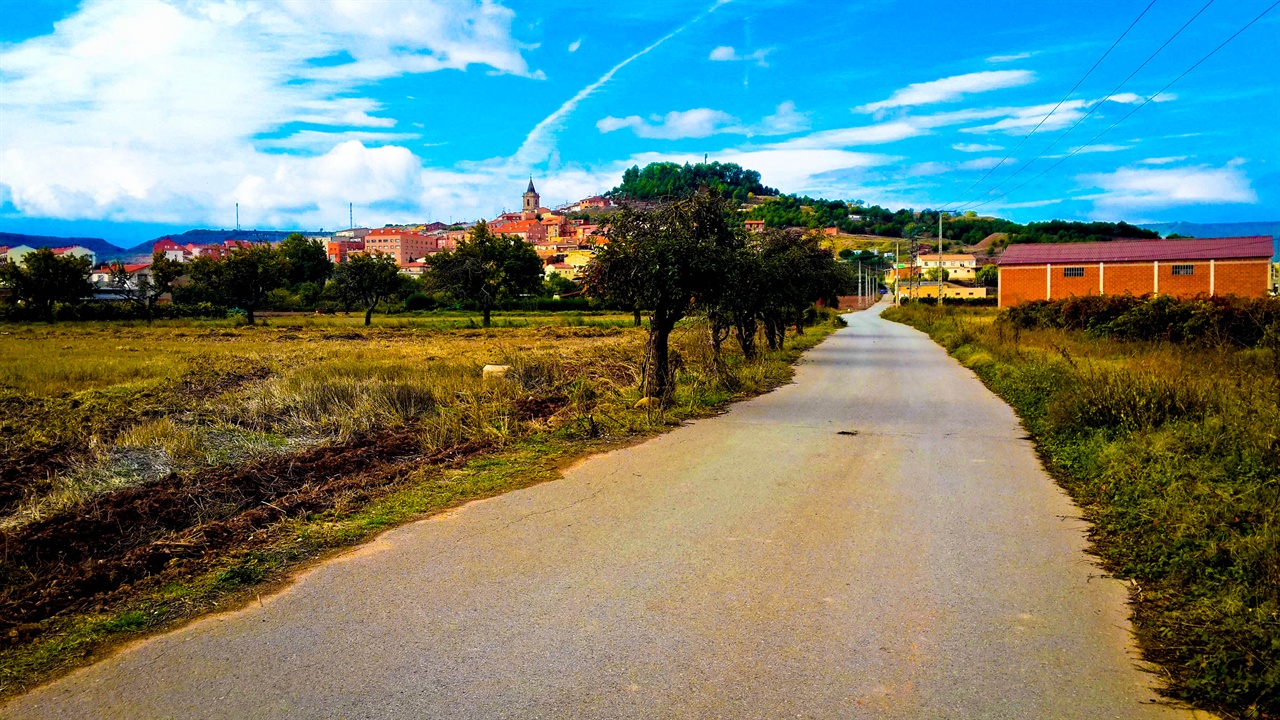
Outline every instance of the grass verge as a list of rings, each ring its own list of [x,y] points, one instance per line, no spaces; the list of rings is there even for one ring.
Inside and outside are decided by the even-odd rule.
[[[1280,718],[1280,382],[1272,350],[1116,341],[1074,330],[1018,330],[993,309],[906,307],[885,311],[884,317],[924,330],[1017,411],[1051,473],[1076,502],[1091,525],[1091,544],[1108,572],[1129,582],[1136,640],[1144,656],[1162,669],[1165,694],[1230,718]]]

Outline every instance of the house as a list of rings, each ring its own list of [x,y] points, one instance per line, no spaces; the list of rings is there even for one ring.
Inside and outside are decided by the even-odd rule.
[[[834,237],[840,234],[839,228],[835,226],[830,227],[822,228],[822,235],[829,237]]]
[[[745,228],[748,232],[759,233],[763,232],[765,229],[765,220],[746,220],[744,223]]]
[[[27,254],[33,252],[37,249],[26,245],[20,245],[16,246],[3,248],[4,253],[3,262],[8,263],[21,263]]]
[[[590,264],[594,259],[594,255],[590,251],[578,250],[571,250],[561,255],[552,256],[558,258],[564,258],[558,262],[552,262],[544,265],[544,273],[548,278],[553,274],[559,274],[571,280],[577,280],[581,278]]]
[[[965,253],[952,254],[944,253],[940,255],[935,254],[931,255],[925,254],[916,257],[915,266],[923,273],[927,275],[928,271],[941,267],[946,270],[950,280],[959,280],[972,281],[976,279],[977,260],[974,255]]]
[[[1165,240],[1132,240],[1088,243],[1012,244],[999,259],[999,305],[1005,307],[1041,299],[1053,300],[1073,296],[1108,294],[1168,294],[1179,298],[1200,295],[1233,295],[1261,297],[1266,295],[1274,250],[1272,237],[1268,236]]]
[[[336,264],[341,264],[346,262],[350,254],[364,251],[365,247],[364,239],[334,239],[326,243],[327,255],[330,262]]]
[[[370,231],[363,239],[365,252],[389,254],[395,258],[397,265],[403,267],[410,263],[439,251],[436,238],[415,232],[405,231],[392,227]]]
[[[3,257],[0,262],[5,263],[21,263],[29,253],[35,252],[39,249],[26,245],[15,246],[3,248]],[[96,252],[79,245],[51,249],[55,255],[69,255],[88,258],[92,265],[96,260]]]
[[[414,277],[420,277],[426,274],[429,270],[429,265],[422,261],[414,261],[401,265],[399,272],[402,274]]]
[[[151,263],[131,264],[110,263],[102,265],[92,270],[90,276],[90,280],[97,288],[108,288],[112,286],[112,276],[115,271],[122,267],[128,276],[128,285],[134,288],[138,287],[139,282],[147,279],[150,274],[149,270]]]
[[[579,201],[575,206],[578,210],[604,209],[612,207],[612,201],[608,198],[601,196],[593,196]]]
[[[546,229],[537,218],[525,218],[517,221],[494,225],[489,228],[496,235],[508,235],[518,237],[530,243],[537,243],[546,241]]]

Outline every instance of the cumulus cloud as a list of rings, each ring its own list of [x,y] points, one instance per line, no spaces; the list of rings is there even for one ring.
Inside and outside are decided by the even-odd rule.
[[[1086,186],[1099,188],[1104,192],[1082,198],[1093,200],[1098,208],[1119,210],[1148,209],[1209,204],[1256,203],[1259,199],[1242,167],[1244,160],[1235,159],[1220,167],[1201,165],[1173,168],[1123,167],[1111,173],[1087,174],[1076,178]]]
[[[785,101],[778,106],[773,114],[764,117],[754,133],[760,135],[780,135],[789,134],[806,130],[811,126],[808,114],[797,111],[795,103],[791,101]]]
[[[1037,79],[1034,72],[1023,70],[981,71],[927,82],[911,84],[894,92],[890,98],[860,106],[857,111],[867,113],[893,108],[902,108],[957,100],[967,95],[1030,84]]]
[[[773,48],[762,48],[746,55],[739,55],[732,46],[718,46],[712,50],[709,56],[709,60],[725,62],[748,61],[753,62],[762,67],[767,67],[766,57],[773,51]]]
[[[510,32],[513,12],[497,5],[426,2],[409,6],[390,0],[258,4],[197,0],[189,2],[88,0],[46,35],[0,48],[0,108],[6,131],[0,135],[0,191],[19,212],[31,216],[167,222],[204,222],[223,217],[236,200],[266,221],[305,222],[326,202],[414,202],[422,163],[406,148],[368,146],[408,139],[409,134],[386,132],[396,124],[376,101],[354,95],[361,84],[405,74],[484,66],[494,72],[534,77]],[[279,140],[260,139],[298,122],[332,130],[305,130]],[[264,152],[267,147],[305,149],[312,154],[295,156]]]
[[[952,145],[952,148],[958,151],[967,153],[986,152],[990,152],[1004,149],[1002,146],[989,144],[958,143]]]
[[[581,37],[569,44],[567,50],[570,53],[574,53],[580,48],[582,41]]]

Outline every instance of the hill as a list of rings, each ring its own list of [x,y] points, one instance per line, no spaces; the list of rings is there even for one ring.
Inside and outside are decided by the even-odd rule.
[[[1142,224],[1141,227],[1158,232],[1162,235],[1176,234],[1194,237],[1238,237],[1267,235],[1280,239],[1280,221],[1221,223],[1192,223],[1180,222]]]
[[[93,250],[97,255],[99,259],[114,259],[120,257],[127,256],[129,252],[101,238],[41,236],[16,233],[0,232],[0,246],[13,247],[23,245],[35,248],[49,247],[53,248],[77,245]]]

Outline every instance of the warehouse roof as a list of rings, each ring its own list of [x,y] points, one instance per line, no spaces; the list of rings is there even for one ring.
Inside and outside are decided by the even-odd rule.
[[[1047,243],[1015,244],[1008,247],[998,261],[999,265],[1026,265],[1113,262],[1196,260],[1254,258],[1270,258],[1273,254],[1273,239],[1269,236],[1163,240],[1126,240],[1078,243]]]

